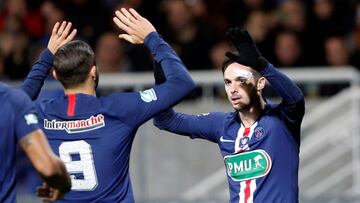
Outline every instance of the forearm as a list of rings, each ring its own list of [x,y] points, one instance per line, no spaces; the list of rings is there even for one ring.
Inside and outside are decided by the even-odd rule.
[[[174,133],[186,136],[190,136],[193,133],[194,129],[190,128],[192,127],[188,125],[188,122],[192,119],[185,119],[183,114],[179,113],[176,113],[173,109],[169,109],[159,114],[155,117],[154,118],[154,126],[158,127],[159,129],[168,131]]]
[[[19,143],[22,148],[35,168],[46,183],[50,186],[58,189],[62,191],[67,191],[71,186],[70,178],[66,170],[64,163],[55,155],[53,153],[49,145],[45,136],[42,131],[39,129],[33,131],[20,139]]]
[[[300,88],[289,78],[284,74],[278,70],[271,64],[269,63],[264,70],[263,70],[259,73],[266,78],[269,82],[273,88],[276,93],[283,98],[283,101],[288,104],[292,104],[303,101],[304,100],[304,96]]]
[[[21,86],[21,88],[32,100],[36,99],[43,85],[46,78],[49,74],[51,68],[53,64],[53,54],[47,49],[45,49],[41,54],[38,61],[36,61],[32,68],[30,72],[24,81]]]
[[[145,44],[149,49],[153,55],[155,60],[160,63],[166,80],[165,84],[169,86],[169,87],[177,92],[174,95],[174,99],[178,99],[182,98],[192,91],[195,87],[195,83],[190,76],[186,68],[180,59],[174,51],[156,32],[152,32],[147,36],[145,40]]]

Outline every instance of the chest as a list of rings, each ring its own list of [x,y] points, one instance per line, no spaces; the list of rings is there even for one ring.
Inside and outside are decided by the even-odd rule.
[[[223,156],[231,155],[249,151],[259,149],[263,149],[269,151],[274,151],[278,148],[285,142],[291,142],[291,135],[284,123],[278,120],[274,119],[269,119],[263,118],[256,122],[250,127],[246,128],[239,122],[233,121],[226,125],[225,125],[221,136],[220,134],[219,146]]]

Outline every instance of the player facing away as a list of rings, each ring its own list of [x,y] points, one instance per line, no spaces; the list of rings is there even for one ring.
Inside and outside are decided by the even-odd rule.
[[[226,170],[230,194],[230,203],[262,203],[266,202],[277,203],[293,203],[298,202],[298,177],[300,134],[300,126],[304,113],[305,106],[303,93],[290,79],[278,70],[261,55],[248,32],[235,28],[229,30],[228,35],[237,49],[237,53],[228,53],[222,69],[227,96],[235,112],[214,112],[196,116],[177,113],[171,109],[162,113],[155,117],[154,124],[161,129],[195,138],[205,139],[218,144],[223,158]],[[264,99],[261,92],[265,86],[265,80],[269,81],[273,88],[282,98],[281,103],[276,104]],[[160,83],[164,81],[156,81]]]
[[[96,90],[99,77],[94,54],[90,46],[81,41],[74,41],[67,43],[56,51],[50,47],[58,47],[52,45],[41,54],[40,58],[34,65],[22,87],[32,98],[36,97],[42,84],[52,65],[52,59],[54,69],[53,74],[63,85],[65,93],[63,97],[38,102],[37,109],[39,113],[39,121],[48,138],[52,148],[64,162],[72,180],[72,189],[60,202],[88,203],[93,202],[111,203],[122,202],[130,203],[134,201],[129,172],[130,151],[134,137],[139,126],[159,113],[173,106],[188,94],[195,86],[185,67],[177,55],[171,48],[159,35],[151,23],[133,10],[120,9],[114,18],[116,25],[126,33],[118,36],[134,44],[145,44],[151,52],[157,62],[161,63],[167,82],[144,91],[125,93],[120,92],[104,97],[96,97]],[[55,25],[49,44],[58,40],[68,39],[71,25],[64,22],[61,26]]]
[[[30,160],[32,164],[48,186],[52,188],[51,194],[44,200],[49,201],[53,201],[62,197],[64,193],[69,191],[71,186],[70,178],[62,161],[54,154],[49,145],[44,134],[39,128],[35,107],[31,100],[22,91],[13,89],[4,84],[0,83],[0,110],[2,117],[0,124],[0,133],[1,131],[0,145],[0,203],[16,203],[15,184],[15,174],[16,144],[18,143]]]

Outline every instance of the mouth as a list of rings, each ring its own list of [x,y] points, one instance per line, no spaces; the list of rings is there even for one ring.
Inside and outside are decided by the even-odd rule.
[[[233,103],[237,103],[241,98],[240,96],[231,96],[231,100]]]

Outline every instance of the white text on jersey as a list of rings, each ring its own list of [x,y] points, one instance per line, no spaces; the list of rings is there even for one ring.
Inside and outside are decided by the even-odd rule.
[[[100,114],[96,116],[90,116],[92,117],[82,120],[75,120],[65,121],[51,120],[44,119],[44,128],[48,130],[64,130],[68,133],[77,133],[89,131],[97,129],[105,126],[105,120],[103,115],[101,114]]]

